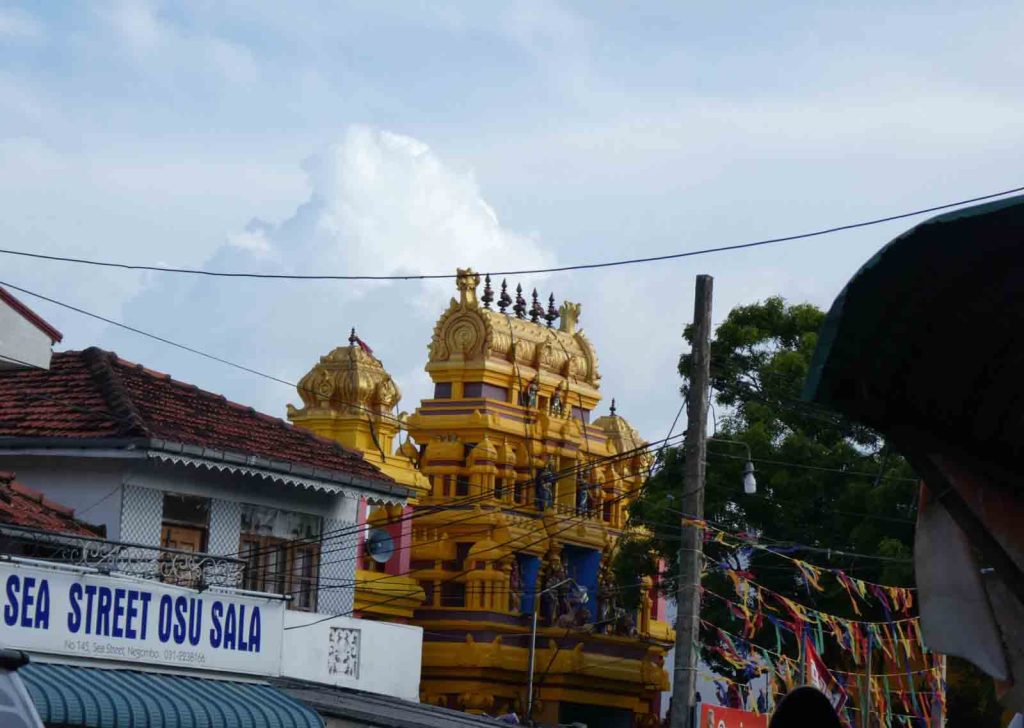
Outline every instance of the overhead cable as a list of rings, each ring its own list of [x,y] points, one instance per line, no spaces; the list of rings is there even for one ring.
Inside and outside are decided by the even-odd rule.
[[[862,228],[992,199],[1024,191],[1024,186],[1009,189],[902,213],[790,235],[655,256],[543,268],[512,270],[488,270],[489,275],[526,275],[598,269],[672,260],[715,253],[746,249],[817,237],[844,231]],[[284,280],[337,281],[402,281],[458,278],[458,273],[337,275],[324,274],[314,275],[225,271],[214,271],[192,268],[159,266],[63,256],[20,250],[0,248],[0,254],[36,259],[126,270],[181,274],[211,277]]]

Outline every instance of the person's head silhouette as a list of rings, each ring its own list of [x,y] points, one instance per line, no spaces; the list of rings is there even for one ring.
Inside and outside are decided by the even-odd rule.
[[[793,690],[782,699],[775,710],[769,724],[769,728],[843,728],[839,718],[826,696],[815,688],[809,687],[801,687]]]

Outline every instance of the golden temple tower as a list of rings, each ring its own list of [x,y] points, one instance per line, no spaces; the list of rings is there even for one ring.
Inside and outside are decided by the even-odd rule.
[[[579,721],[602,726],[657,725],[658,695],[668,686],[662,660],[673,639],[670,628],[660,618],[663,603],[648,596],[634,613],[621,607],[609,571],[611,553],[627,519],[629,503],[646,478],[651,459],[639,434],[616,412],[591,420],[601,399],[597,353],[578,325],[580,305],[566,302],[556,310],[552,295],[545,308],[534,291],[529,304],[518,288],[513,299],[504,282],[496,299],[489,277],[479,297],[480,277],[470,270],[458,270],[457,295],[437,322],[429,345],[427,368],[435,390],[404,422],[413,443],[394,449],[395,430],[387,430],[383,409],[397,402],[397,387],[357,339],[328,355],[299,384],[315,394],[302,394],[306,409],[289,411],[290,419],[390,466],[389,474],[421,493],[413,507],[408,575],[422,588],[423,602],[413,609],[410,621],[425,628],[421,690],[422,700],[468,711],[492,714],[525,710],[532,612],[539,609],[533,718],[543,724]],[[354,409],[324,361],[362,361],[361,380]]]

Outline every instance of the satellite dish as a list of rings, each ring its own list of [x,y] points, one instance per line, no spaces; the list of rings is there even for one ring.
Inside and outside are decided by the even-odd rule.
[[[373,528],[368,533],[365,543],[366,550],[372,559],[378,563],[386,563],[392,556],[395,549],[393,540],[391,536],[386,530],[379,528]]]

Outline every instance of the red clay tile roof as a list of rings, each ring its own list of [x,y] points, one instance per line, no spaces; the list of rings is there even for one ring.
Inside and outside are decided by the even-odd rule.
[[[94,537],[99,536],[99,530],[73,517],[74,511],[70,508],[54,502],[37,492],[15,481],[15,473],[0,471],[0,523],[42,530]]]
[[[44,438],[138,440],[161,440],[330,471],[378,482],[383,488],[395,488],[394,481],[354,451],[248,407],[132,363],[97,348],[53,353],[50,370],[26,369],[0,371],[0,443],[5,438]]]
[[[6,303],[24,318],[49,337],[53,343],[61,342],[63,337],[61,333],[31,309],[3,287],[0,287],[0,299]]]

